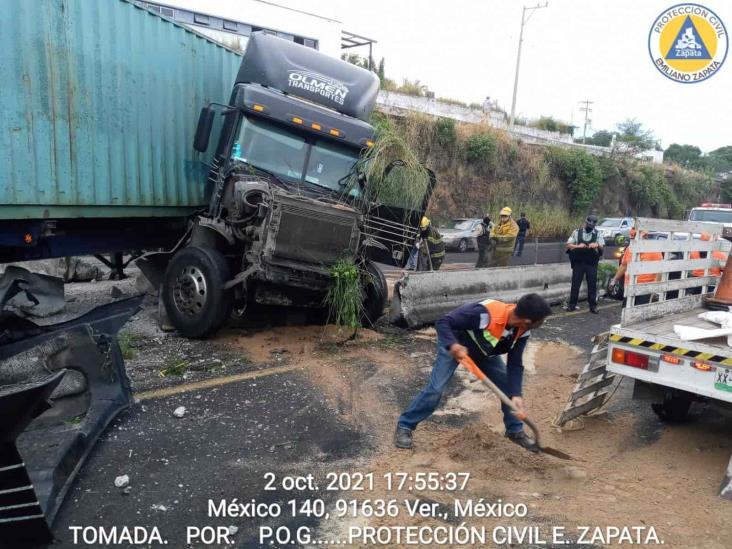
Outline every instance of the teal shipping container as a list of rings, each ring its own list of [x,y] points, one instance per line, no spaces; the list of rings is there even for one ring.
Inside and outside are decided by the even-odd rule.
[[[185,215],[205,203],[204,192],[207,169],[192,146],[199,110],[209,102],[227,103],[241,59],[236,52],[126,0],[4,0],[0,16],[0,220],[58,220],[80,218],[147,218]]]

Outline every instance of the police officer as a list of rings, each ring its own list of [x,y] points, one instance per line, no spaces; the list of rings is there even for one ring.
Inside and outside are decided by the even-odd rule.
[[[583,278],[587,280],[588,298],[590,312],[597,314],[597,267],[605,245],[603,237],[595,228],[598,220],[596,216],[592,214],[587,216],[584,226],[577,229],[572,233],[567,241],[567,251],[569,255],[572,269],[572,278],[569,302],[563,310],[576,311],[580,288]]]
[[[474,231],[476,236],[477,245],[479,253],[476,268],[485,268],[489,266],[492,248],[492,241],[490,235],[493,225],[489,216],[486,214],[481,221],[476,227]]]

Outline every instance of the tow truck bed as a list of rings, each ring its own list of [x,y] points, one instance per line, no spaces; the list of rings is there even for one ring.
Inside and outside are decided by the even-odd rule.
[[[698,318],[699,314],[708,310],[700,306],[690,311],[675,314],[656,319],[643,321],[627,326],[616,325],[612,327],[609,339],[608,366],[609,371],[658,385],[671,387],[726,402],[732,403],[732,348],[727,345],[726,337],[695,341],[683,341],[674,333],[673,326],[677,324],[709,329],[719,326]],[[613,360],[613,352],[616,348],[650,356],[647,369],[619,364]],[[676,365],[667,359],[678,360]],[[704,371],[695,365],[710,369]]]

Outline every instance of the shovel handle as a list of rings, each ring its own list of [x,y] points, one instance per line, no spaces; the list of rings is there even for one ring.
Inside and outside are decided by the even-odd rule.
[[[459,361],[459,363],[481,380],[499,399],[502,403],[509,407],[513,414],[530,428],[534,435],[534,439],[537,446],[541,447],[538,429],[532,420],[524,413],[519,411],[515,406],[511,399],[508,398],[499,387],[495,385],[475,363],[468,355]]]

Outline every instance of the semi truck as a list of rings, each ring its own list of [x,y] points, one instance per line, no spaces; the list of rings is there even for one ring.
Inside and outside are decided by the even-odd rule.
[[[0,173],[0,262],[78,255],[160,249],[143,257],[138,264],[160,294],[171,323],[186,337],[203,337],[216,332],[233,310],[242,315],[251,303],[321,308],[330,279],[330,267],[339,260],[354,262],[362,276],[363,320],[373,321],[383,311],[387,285],[374,261],[404,264],[435,181],[429,169],[418,170],[420,194],[404,201],[398,186],[409,177],[406,163],[395,158],[374,178],[367,155],[376,135],[369,122],[378,91],[378,79],[373,73],[292,42],[265,34],[253,34],[243,57],[201,35],[126,0],[116,0],[102,4],[71,0],[45,0],[33,6],[17,0],[0,15],[2,40],[6,41],[0,72],[8,85],[2,87],[2,148],[7,168]],[[15,24],[33,18],[34,25]]]
[[[387,282],[373,260],[403,263],[434,184],[434,175],[418,166],[415,186],[421,193],[411,206],[401,203],[400,184],[407,180],[406,166],[397,158],[376,175],[379,185],[369,179],[368,161],[376,161],[364,152],[374,145],[375,129],[368,123],[378,94],[378,78],[370,71],[270,35],[257,33],[249,40],[228,104],[206,105],[201,111],[193,147],[202,152],[207,150],[215,116],[224,115],[209,176],[213,186],[208,207],[192,218],[188,231],[178,244],[168,251],[150,253],[137,262],[153,285],[159,288],[169,320],[185,337],[204,337],[215,332],[233,312],[242,315],[250,304],[322,308],[331,278],[330,267],[341,260],[354,265],[360,272],[363,320],[372,323],[384,312],[387,296]]]

